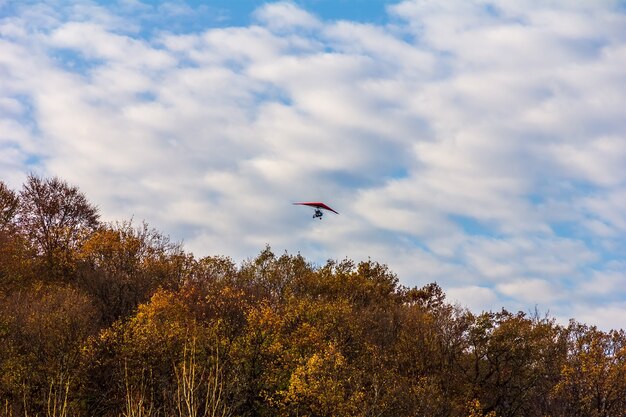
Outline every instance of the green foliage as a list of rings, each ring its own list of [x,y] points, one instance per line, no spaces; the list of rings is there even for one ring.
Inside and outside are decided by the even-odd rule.
[[[539,415],[566,416],[626,415],[626,335],[622,330],[606,332],[574,322],[564,328],[552,319],[505,311],[476,314],[446,302],[443,290],[434,282],[419,288],[404,288],[387,266],[371,261],[330,261],[316,268],[300,255],[275,255],[269,247],[238,267],[227,257],[195,258],[156,230],[129,222],[99,224],[96,210],[77,189],[57,179],[46,180],[31,176],[19,194],[0,184],[0,416],[142,416],[516,416]]]

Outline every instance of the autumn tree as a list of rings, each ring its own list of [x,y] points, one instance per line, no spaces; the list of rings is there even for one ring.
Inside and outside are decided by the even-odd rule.
[[[334,344],[330,343],[320,352],[314,354],[296,368],[291,376],[286,394],[286,404],[289,408],[289,415],[296,416],[300,415],[327,416],[365,416],[367,411],[364,405],[366,393],[362,390],[354,387],[351,378],[352,369],[341,352]]]
[[[460,370],[466,378],[466,395],[469,399],[478,398],[486,411],[495,411],[498,416],[513,416],[537,415],[549,412],[549,405],[545,401],[549,396],[550,390],[558,381],[560,365],[564,359],[565,349],[559,326],[550,320],[533,320],[520,311],[516,314],[503,310],[499,312],[485,312],[476,316],[467,334],[467,353],[460,365]]]
[[[17,211],[19,203],[19,201],[17,193],[9,188],[4,182],[0,181],[0,231],[5,230],[13,221]]]
[[[373,261],[331,260],[317,267],[299,254],[275,254],[269,246],[239,265],[224,256],[194,257],[159,231],[131,221],[101,224],[96,210],[76,188],[56,178],[43,179],[30,175],[19,194],[0,182],[0,416],[206,416],[447,416],[608,416],[626,414],[626,334],[621,330],[605,331],[572,321],[568,327],[559,326],[552,317],[505,311],[474,313],[461,306],[447,302],[443,289],[435,283],[413,288],[403,287],[388,266]]]
[[[560,415],[601,417],[626,414],[626,334],[623,330],[604,332],[594,327],[571,321],[567,329],[568,359],[561,367],[561,380],[555,385],[553,393],[555,400],[561,404]]]
[[[52,280],[67,281],[73,272],[75,251],[79,245],[98,225],[99,212],[75,186],[71,186],[57,177],[44,179],[33,175],[29,175],[19,196],[18,221],[19,225],[35,249],[41,261],[42,271],[45,277]]]
[[[213,412],[228,416],[234,393],[242,389],[232,377],[233,371],[228,353],[230,344],[224,336],[223,327],[219,320],[201,320],[196,314],[199,310],[194,307],[199,299],[186,288],[176,291],[158,290],[147,303],[140,305],[136,315],[124,322],[117,322],[89,341],[83,351],[83,371],[88,377],[83,387],[89,415],[116,415],[141,404],[146,405],[160,415],[184,415],[188,412],[197,415],[209,415]]]
[[[20,232],[16,225],[16,217],[19,206],[19,197],[17,193],[9,188],[0,180],[0,292],[8,293],[17,288],[27,286],[32,278],[32,254],[27,240]]]
[[[147,301],[158,288],[175,288],[184,280],[187,268],[191,261],[182,251],[179,245],[171,242],[168,237],[151,228],[145,223],[135,226],[129,221],[101,226],[87,237],[77,251],[78,270],[76,283],[96,299],[102,312],[103,324],[107,325],[120,318],[127,317],[139,304]]]
[[[64,285],[53,284],[38,286],[27,291],[16,291],[0,299],[0,375],[0,396],[17,414],[26,415],[42,414],[50,404],[51,395],[78,413],[76,393],[79,385],[78,374],[81,346],[88,337],[96,332],[98,320],[96,312],[87,296],[77,289]]]

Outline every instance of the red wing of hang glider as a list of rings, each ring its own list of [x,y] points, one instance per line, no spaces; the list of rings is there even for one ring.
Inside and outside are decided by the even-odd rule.
[[[298,202],[292,204],[297,205],[301,205],[313,207],[315,208],[328,210],[333,212],[337,214],[339,214],[338,212],[332,209],[332,208],[321,202]]]

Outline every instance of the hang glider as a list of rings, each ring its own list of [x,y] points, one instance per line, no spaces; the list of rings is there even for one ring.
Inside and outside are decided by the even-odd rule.
[[[313,215],[313,218],[318,218],[321,220],[323,216],[323,211],[321,210],[327,210],[337,214],[339,214],[339,213],[324,203],[320,202],[297,202],[292,204],[297,205],[302,205],[311,207],[315,209],[315,211]]]

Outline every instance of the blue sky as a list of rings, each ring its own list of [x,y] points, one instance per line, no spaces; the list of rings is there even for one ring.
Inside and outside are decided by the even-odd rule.
[[[450,297],[473,309],[548,310],[562,322],[571,317],[606,328],[625,327],[626,307],[626,116],[626,11],[622,2],[554,0],[339,1],[313,0],[291,2],[207,1],[0,1],[0,178],[17,189],[29,172],[59,176],[80,187],[99,208],[105,220],[144,219],[198,256],[225,254],[238,261],[254,256],[269,243],[276,252],[298,252],[319,265],[327,259],[372,259],[388,264],[406,286],[419,286],[436,280]],[[323,200],[342,214],[314,222],[308,209],[290,205],[299,200]]]

